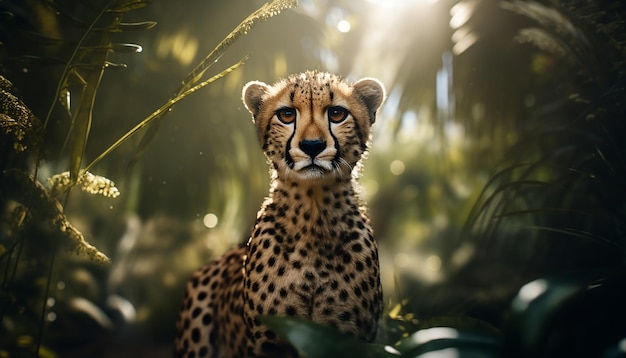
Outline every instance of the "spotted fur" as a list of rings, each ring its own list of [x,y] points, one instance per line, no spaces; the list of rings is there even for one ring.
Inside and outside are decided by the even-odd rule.
[[[382,299],[377,248],[364,204],[359,199],[357,186],[358,164],[367,149],[371,126],[384,97],[384,88],[377,80],[366,78],[351,84],[331,73],[307,72],[291,76],[271,86],[257,81],[248,83],[243,90],[243,99],[247,109],[251,112],[260,143],[270,165],[272,181],[268,198],[263,202],[247,245],[236,248],[197,271],[188,284],[177,327],[176,351],[179,357],[295,357],[297,353],[260,322],[259,315],[297,316],[335,327],[366,342],[374,340],[382,307]]]

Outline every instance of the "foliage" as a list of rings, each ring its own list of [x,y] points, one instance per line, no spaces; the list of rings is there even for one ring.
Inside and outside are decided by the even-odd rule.
[[[6,328],[18,323],[20,327],[27,327],[38,321],[38,333],[29,330],[13,329],[3,335],[4,346],[16,341],[15,334],[25,334],[29,337],[35,337],[32,344],[22,348],[34,350],[35,354],[44,354],[47,350],[42,344],[42,334],[45,321],[46,306],[55,260],[57,247],[61,244],[60,238],[69,239],[71,251],[85,254],[96,262],[109,263],[108,257],[86,241],[80,231],[70,224],[62,209],[67,200],[66,189],[79,182],[86,192],[114,197],[119,193],[113,182],[85,171],[79,171],[89,132],[96,95],[104,69],[118,66],[107,61],[109,53],[116,51],[141,50],[138,45],[110,43],[113,33],[135,28],[151,28],[155,23],[129,24],[120,22],[123,14],[146,4],[140,1],[111,1],[101,7],[91,9],[94,14],[93,20],[86,22],[74,16],[59,2],[49,3],[61,16],[69,20],[78,28],[84,29],[84,35],[74,44],[74,50],[66,61],[52,104],[45,119],[41,124],[20,101],[9,94],[3,93],[3,101],[11,105],[2,122],[4,128],[11,128],[7,124],[24,123],[21,128],[30,130],[14,136],[14,147],[19,153],[28,147],[23,156],[10,161],[3,162],[1,178],[3,186],[1,203],[11,211],[4,218],[3,243],[7,245],[0,259],[6,266],[2,284],[4,292],[0,316],[3,323],[10,322]],[[66,137],[70,147],[69,171],[53,178],[54,189],[48,190],[37,180],[37,171],[44,152],[42,145],[26,146],[17,144],[24,138],[37,145],[45,141],[44,133],[58,104],[65,104],[65,109],[71,117],[71,125]],[[41,290],[43,295],[40,318],[34,321],[35,314],[28,318],[19,312],[37,312],[37,296],[24,298],[24,279],[42,272],[47,276],[35,291]],[[44,33],[39,39],[60,47],[72,46],[69,40],[47,38]],[[50,257],[47,272],[44,265],[34,268],[27,263],[32,259],[40,260],[46,256]],[[34,158],[35,174],[29,176],[23,166],[30,158]],[[76,107],[70,107],[71,95],[77,92],[79,97]],[[31,247],[43,244],[35,239],[44,240],[43,252],[38,252]],[[44,57],[30,57],[34,61],[45,61]],[[63,204],[58,200],[66,193]],[[59,102],[59,98],[67,98],[67,102]],[[46,248],[50,254],[45,255]]]
[[[544,58],[543,65],[531,62],[530,70],[534,102],[513,125],[518,127],[518,140],[507,149],[499,166],[484,189],[466,223],[464,239],[481,247],[482,259],[502,262],[500,258],[526,263],[525,280],[563,270],[608,266],[616,268],[623,262],[626,239],[624,222],[626,195],[622,182],[625,174],[624,149],[620,136],[624,131],[624,71],[622,55],[626,47],[622,29],[624,25],[619,14],[624,5],[615,3],[610,6],[615,11],[607,11],[603,2],[537,2],[503,1],[500,6],[525,20],[520,23],[515,39],[524,46],[533,45],[530,59]],[[564,258],[558,261],[552,259],[556,252]],[[559,83],[558,90],[554,90],[554,83]]]
[[[470,213],[455,250],[472,247],[473,256],[463,265],[452,269],[447,279],[418,293],[414,292],[397,297],[407,303],[407,320],[385,318],[383,328],[401,334],[395,339],[383,332],[383,341],[404,357],[432,356],[491,357],[620,356],[626,332],[623,327],[624,307],[624,256],[626,249],[624,163],[625,103],[624,53],[626,46],[623,3],[598,1],[504,1],[492,2],[460,1],[455,3],[469,6],[473,11],[463,30],[467,33],[475,31],[478,41],[455,59],[457,106],[457,120],[466,126],[468,137],[477,143],[470,151],[478,158],[475,168],[487,164],[482,148],[489,148],[499,161]],[[338,332],[289,319],[271,322],[278,334],[293,344],[305,356],[316,356],[346,346],[345,355],[366,350],[364,345],[347,341]],[[407,200],[404,194],[388,190],[394,204]],[[496,33],[493,20],[503,18],[508,26]],[[313,331],[310,341],[295,332]],[[398,212],[409,210],[404,204],[397,204]],[[470,115],[477,106],[481,108],[480,115]],[[385,358],[390,352],[372,353]],[[375,200],[386,200],[380,192]]]
[[[310,358],[321,358],[325,357],[338,356],[350,358],[355,357],[390,357],[395,356],[389,348],[381,345],[361,343],[352,337],[342,333],[336,329],[299,318],[289,317],[263,316],[261,321],[276,332],[280,336],[287,340],[301,354]]]
[[[264,183],[265,169],[254,142],[235,118],[243,118],[238,96],[242,78],[270,81],[292,72],[321,66],[348,75],[391,75],[389,103],[377,123],[372,152],[365,168],[364,185],[383,257],[397,270],[393,258],[404,257],[403,286],[394,297],[399,302],[383,320],[378,344],[363,345],[328,329],[297,320],[268,322],[305,355],[417,356],[455,351],[463,356],[503,356],[618,355],[623,313],[624,199],[624,62],[625,44],[624,5],[618,1],[507,1],[439,0],[434,11],[405,11],[390,24],[370,22],[375,2],[331,1],[307,3],[296,16],[282,18],[260,38],[242,36],[256,23],[287,5],[266,5],[241,23],[221,42],[217,24],[230,8],[221,2],[211,2],[212,17],[198,14],[191,20],[186,6],[169,5],[167,17],[180,29],[202,34],[202,44],[219,43],[163,103],[150,104],[147,118],[134,95],[110,96],[127,78],[141,82],[145,97],[158,98],[170,63],[145,63],[140,77],[117,63],[123,52],[137,52],[139,45],[114,43],[120,34],[152,28],[154,21],[122,22],[145,2],[133,1],[113,12],[101,11],[115,1],[27,1],[38,11],[14,11],[27,25],[37,21],[19,15],[26,13],[48,14],[58,31],[7,31],[0,25],[1,50],[29,46],[18,59],[9,57],[0,66],[18,61],[34,77],[58,83],[54,90],[26,103],[44,119],[40,122],[28,110],[8,81],[2,80],[0,127],[1,201],[9,203],[4,212],[0,253],[3,274],[0,302],[2,349],[27,354],[37,349],[42,309],[49,273],[63,263],[49,260],[55,246],[100,251],[83,241],[96,221],[81,224],[80,215],[96,216],[77,190],[69,201],[63,200],[70,187],[121,196],[115,200],[141,201],[147,223],[138,229],[131,219],[116,250],[96,239],[97,246],[113,258],[110,278],[82,256],[64,256],[63,275],[76,277],[67,290],[55,292],[62,336],[49,333],[50,341],[73,346],[81,339],[107,341],[102,329],[89,329],[95,320],[127,337],[118,320],[125,296],[136,305],[140,323],[170,333],[167,319],[178,306],[172,270],[199,265],[202,249],[217,253],[234,240],[242,239],[240,232],[256,209],[255,193]],[[453,51],[455,115],[443,116],[437,107],[432,82],[441,65],[441,53]],[[207,71],[234,41],[259,54],[255,61],[218,82]],[[153,153],[133,169],[141,173],[141,191],[112,172],[119,158],[140,158],[151,142]],[[176,117],[199,117],[196,122],[161,121],[182,98],[206,102],[192,110],[176,105]],[[202,230],[202,214],[218,213],[221,226],[188,244],[188,237]],[[348,8],[353,30],[337,37],[332,16]],[[179,128],[185,144],[154,143],[155,134]],[[449,14],[459,4],[470,10],[466,22],[450,31]],[[433,272],[409,255],[438,255],[442,269]],[[199,216],[189,220],[173,220],[154,215],[164,208]],[[207,144],[201,156],[189,156],[192,140]],[[471,34],[478,40],[461,52],[456,45]],[[462,128],[461,140],[455,142],[445,134],[449,128]],[[187,96],[208,84],[209,99]],[[171,163],[185,157],[189,171],[176,171]],[[429,18],[441,20],[424,31],[415,31],[416,23],[428,23]],[[400,161],[405,171],[388,175],[391,161]],[[151,158],[163,177],[146,170],[146,159]],[[406,130],[410,112],[414,114],[416,131]],[[48,188],[38,182],[59,171]],[[529,287],[543,288],[542,294],[528,298]],[[62,150],[50,145],[56,134],[64,144]],[[231,7],[251,7],[251,2],[228,2]],[[21,86],[22,93],[41,89],[40,85]],[[117,117],[145,118],[129,125]],[[179,179],[167,189],[147,181],[159,183]],[[100,198],[97,203],[108,208],[112,198]],[[248,211],[236,207],[246,200],[252,203]],[[57,347],[39,347],[41,357]],[[56,165],[53,169],[40,165],[43,158]],[[378,43],[363,34],[376,32]],[[209,197],[196,204],[188,197]],[[172,76],[178,82],[189,69]],[[108,301],[118,302],[118,310],[112,310]],[[130,148],[140,135],[137,149]],[[461,234],[459,226],[469,216]]]
[[[617,357],[624,353],[618,348],[626,335],[626,330],[620,323],[626,312],[623,305],[625,294],[622,288],[624,275],[611,275],[601,271],[583,271],[532,281],[522,287],[507,310],[508,320],[500,333],[489,330],[452,327],[445,324],[451,321],[445,318],[435,319],[432,327],[421,328],[411,334],[388,345],[363,343],[343,334],[335,329],[293,317],[265,317],[261,320],[293,346],[301,355],[311,358],[334,356],[351,357],[403,357],[410,358],[438,356],[455,357],[526,357],[589,356]],[[462,325],[463,319],[457,319]]]
[[[127,67],[109,60],[109,55],[118,52],[141,52],[141,45],[113,43],[113,35],[126,31],[151,29],[157,23],[150,21],[126,23],[121,20],[127,12],[143,8],[149,2],[138,0],[114,0],[71,7],[72,3],[59,0],[28,4],[45,13],[55,13],[58,18],[51,20],[67,31],[57,38],[49,37],[47,33],[36,34],[37,40],[55,48],[63,55],[73,48],[65,59],[27,55],[20,60],[41,64],[64,65],[53,99],[42,124],[15,94],[15,90],[8,80],[0,75],[0,123],[3,151],[0,178],[0,201],[7,211],[2,217],[2,240],[0,244],[0,262],[5,269],[1,283],[0,314],[3,334],[0,342],[11,351],[0,350],[1,356],[25,351],[44,356],[55,356],[54,352],[42,345],[42,335],[46,320],[47,307],[50,303],[50,289],[58,246],[65,243],[61,238],[69,239],[71,251],[84,254],[95,262],[106,263],[110,261],[106,255],[85,241],[84,236],[68,220],[64,213],[71,188],[78,185],[85,192],[115,198],[121,194],[111,179],[92,174],[89,170],[99,161],[137,132],[155,120],[160,120],[176,103],[241,66],[243,60],[204,81],[203,76],[231,44],[250,30],[256,22],[268,19],[283,10],[296,5],[295,1],[277,0],[264,5],[233,30],[183,81],[179,89],[166,103],[123,136],[86,167],[82,169],[96,102],[96,98],[105,70]],[[39,166],[44,156],[45,130],[51,130],[52,123],[59,123],[54,118],[64,111],[71,120],[64,145],[67,149],[69,170],[49,177],[49,190],[38,181]],[[94,317],[101,313],[98,307],[88,300],[78,297],[68,301]],[[35,173],[29,176],[27,167],[33,158]],[[70,38],[75,29],[82,31],[78,38]],[[48,265],[44,261],[46,256],[50,257]],[[74,105],[73,97],[79,97]],[[29,282],[36,282],[33,288]]]
[[[167,113],[175,103],[196,91],[210,84],[216,80],[226,75],[243,65],[245,59],[240,61],[225,70],[203,82],[201,82],[205,72],[211,67],[236,40],[251,30],[254,25],[259,21],[264,21],[278,14],[283,10],[293,7],[297,5],[297,1],[293,0],[275,0],[265,4],[260,8],[245,19],[233,30],[190,72],[182,82],[179,88],[166,104],[153,113],[128,132],[106,150],[91,163],[87,166],[87,170],[109,153],[116,148],[139,130],[153,124],[151,126],[139,145],[138,152],[133,160],[133,163],[144,152],[145,148],[154,137],[160,121]]]
[[[624,277],[623,265],[626,246],[624,171],[624,109],[625,82],[623,54],[626,49],[622,18],[626,9],[623,3],[596,1],[502,1],[474,3],[474,11],[464,30],[477,32],[479,40],[456,59],[462,83],[478,83],[470,94],[463,88],[457,88],[461,118],[467,120],[471,137],[504,152],[468,217],[456,250],[471,247],[474,254],[466,264],[453,270],[445,282],[428,290],[429,297],[441,297],[440,310],[468,314],[496,325],[504,334],[504,356],[608,355],[625,335],[619,324],[603,323],[609,317],[623,317],[623,305],[614,300]],[[500,57],[501,65],[492,70],[493,49],[502,46],[509,49],[514,58]],[[497,34],[492,31],[493,12],[511,24]],[[484,118],[471,118],[468,114],[477,103],[484,107]],[[428,317],[428,305],[417,306],[416,318]],[[542,288],[532,299],[524,296],[534,288]],[[514,133],[511,142],[501,142],[508,133]],[[490,77],[501,71],[510,77]],[[524,298],[533,303],[519,307]],[[581,320],[572,326],[572,316]],[[515,297],[519,287],[530,281]]]
[[[11,160],[11,156],[21,153],[33,147],[37,147],[42,134],[42,125],[39,121],[18,97],[13,94],[15,90],[12,84],[5,78],[0,75],[0,106],[3,110],[0,114],[0,128],[2,129],[3,143],[11,143],[13,148],[2,148],[6,154],[3,158],[2,168],[6,167],[6,163]]]

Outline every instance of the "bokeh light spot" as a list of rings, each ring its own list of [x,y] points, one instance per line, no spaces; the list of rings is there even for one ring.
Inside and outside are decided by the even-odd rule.
[[[51,312],[47,313],[46,317],[49,322],[52,322],[56,320],[57,316],[55,312]]]
[[[541,295],[547,290],[548,286],[548,282],[542,279],[538,279],[527,284],[523,286],[520,290],[518,295],[513,303],[513,307],[518,310],[523,310],[527,308],[531,301],[535,299]]]
[[[430,255],[426,260],[426,267],[431,271],[439,271],[441,267],[442,263],[442,262],[439,256],[435,255]]]
[[[402,174],[405,170],[405,164],[400,160],[395,160],[391,162],[390,167],[390,171],[392,174],[397,176]]]
[[[396,253],[394,261],[396,266],[399,268],[404,268],[408,266],[410,262],[410,260],[409,256],[405,253],[402,252],[397,254]]]
[[[340,20],[337,24],[337,28],[339,32],[345,33],[349,32],[351,30],[351,26],[350,22],[344,19],[342,20]]]
[[[217,226],[218,222],[218,218],[215,214],[211,213],[207,213],[203,218],[203,224],[208,228],[213,228]]]

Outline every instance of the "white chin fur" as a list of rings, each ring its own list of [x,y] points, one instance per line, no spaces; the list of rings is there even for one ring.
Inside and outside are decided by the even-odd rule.
[[[292,170],[297,172],[306,171],[317,171],[324,172],[322,171],[331,172],[333,169],[331,162],[324,160],[316,159],[310,160],[302,160],[294,163]],[[315,166],[315,168],[306,168],[311,166]]]
[[[334,170],[333,165],[328,161],[315,159],[313,160],[304,160],[296,162],[290,171],[292,175],[296,176],[300,178],[310,180],[323,178],[333,174]]]

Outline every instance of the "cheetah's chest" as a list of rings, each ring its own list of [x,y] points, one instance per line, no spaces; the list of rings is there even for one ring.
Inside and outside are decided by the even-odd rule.
[[[377,311],[380,298],[380,287],[376,247],[367,220],[355,211],[345,215],[322,219],[314,213],[298,221],[306,224],[295,225],[288,214],[277,218],[271,211],[260,216],[248,246],[248,256],[245,267],[245,305],[247,313],[284,315],[304,317],[352,332],[368,331],[362,327],[371,325],[371,311]],[[272,220],[266,220],[268,214]]]

